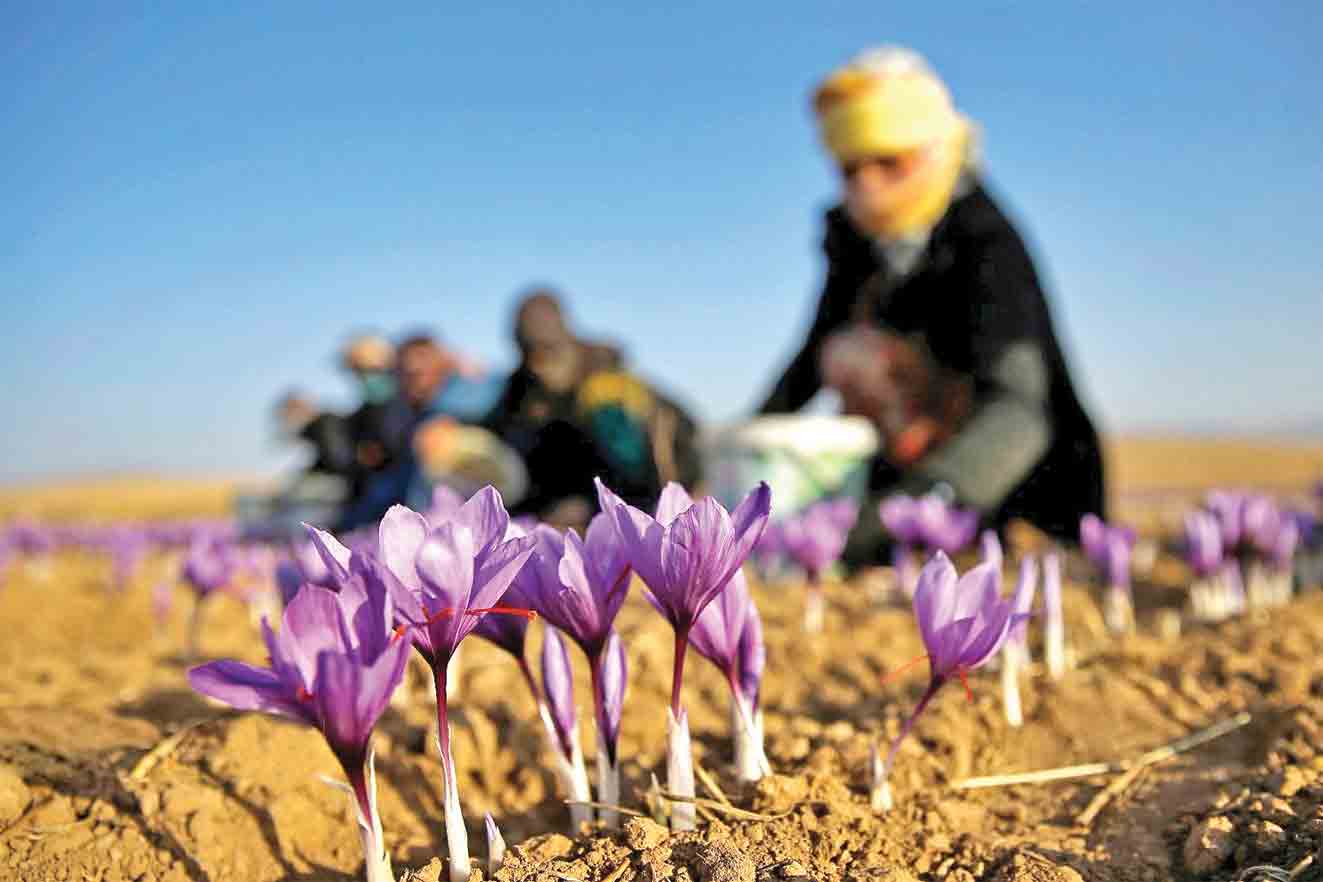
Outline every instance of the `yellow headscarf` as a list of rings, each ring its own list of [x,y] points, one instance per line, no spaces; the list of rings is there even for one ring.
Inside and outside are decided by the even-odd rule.
[[[876,235],[891,238],[904,237],[930,228],[946,211],[970,151],[972,126],[955,110],[948,90],[917,53],[895,47],[868,51],[829,76],[815,91],[813,102],[825,146],[839,164],[922,149],[934,151],[930,168],[906,182],[883,218],[854,218]]]

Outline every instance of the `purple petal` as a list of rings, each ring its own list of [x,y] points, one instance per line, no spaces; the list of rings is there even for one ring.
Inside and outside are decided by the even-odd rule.
[[[337,585],[348,578],[351,552],[331,534],[304,523],[304,527],[312,546],[322,560],[330,582],[326,587]]]
[[[416,591],[421,585],[416,569],[416,562],[420,549],[428,534],[428,524],[421,515],[403,506],[397,505],[391,507],[381,521],[378,533],[379,559],[403,585]]]
[[[618,634],[613,631],[607,639],[605,649],[600,661],[601,667],[602,706],[605,716],[605,720],[599,720],[605,727],[604,737],[609,757],[614,765],[616,758],[616,749],[628,677],[628,663],[623,643]]]
[[[198,692],[240,710],[254,710],[280,715],[315,725],[317,720],[309,708],[299,702],[295,696],[298,685],[285,683],[274,671],[231,660],[220,660],[197,666],[188,671],[187,677],[191,687]]]
[[[545,629],[541,658],[541,665],[544,695],[559,738],[562,751],[568,759],[572,754],[572,734],[577,724],[573,687],[573,673],[568,652],[557,630],[549,627]]]
[[[664,526],[668,525],[680,514],[695,503],[683,486],[675,482],[668,482],[661,492],[656,511],[655,519]]]
[[[401,640],[369,664],[353,656],[327,652],[318,657],[317,679],[313,692],[313,700],[317,707],[322,730],[333,751],[350,767],[359,766],[366,757],[368,740],[377,721],[387,705],[394,690],[402,680],[409,647]]]
[[[952,620],[956,601],[957,575],[956,570],[944,553],[938,551],[921,570],[913,597],[913,608],[923,640],[931,655],[938,632]]]

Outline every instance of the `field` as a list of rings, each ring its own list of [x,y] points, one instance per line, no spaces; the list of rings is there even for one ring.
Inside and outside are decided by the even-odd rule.
[[[995,672],[972,677],[972,701],[955,686],[942,693],[902,751],[892,778],[897,808],[878,817],[868,805],[869,751],[875,740],[894,735],[925,686],[924,670],[887,677],[923,650],[908,607],[880,602],[863,584],[830,583],[825,632],[811,637],[801,631],[802,592],[798,585],[755,585],[770,657],[763,695],[772,776],[751,787],[729,775],[727,687],[711,665],[691,659],[686,689],[702,798],[699,831],[671,836],[646,817],[630,818],[622,832],[587,831],[570,837],[531,700],[510,657],[477,639],[465,643],[455,707],[456,754],[473,855],[483,857],[482,815],[490,811],[512,847],[497,880],[722,882],[807,879],[891,882],[1125,882],[1198,879],[1323,880],[1323,591],[1307,592],[1285,608],[1173,633],[1160,626],[1180,604],[1190,574],[1168,551],[1136,587],[1138,634],[1119,639],[1107,634],[1080,560],[1070,563],[1065,610],[1074,668],[1059,682],[1033,664],[1024,683],[1025,725],[1015,730],[1004,722]],[[13,565],[0,594],[0,879],[186,882],[336,881],[360,878],[362,856],[348,800],[318,779],[340,771],[318,733],[266,717],[228,712],[193,693],[184,681],[186,592],[162,627],[153,616],[153,587],[172,571],[168,559],[149,559],[125,594],[112,594],[105,559],[69,552],[42,566]],[[1170,530],[1177,505],[1207,487],[1240,484],[1294,491],[1323,476],[1323,447],[1226,440],[1120,439],[1109,446],[1117,509],[1152,535]],[[445,878],[439,763],[427,737],[432,711],[421,670],[411,670],[402,704],[389,710],[376,731],[378,784],[386,838],[397,874],[418,881]],[[621,739],[624,805],[648,815],[651,774],[665,771],[665,710],[671,674],[671,634],[635,588],[620,619],[632,671]],[[11,489],[0,494],[0,519],[18,514],[79,519],[216,515],[224,512],[228,485],[125,480]],[[1246,711],[1250,721],[1199,747],[1142,768],[1059,781],[970,790],[952,786],[965,778],[1134,758]],[[245,606],[219,596],[200,645],[203,655],[263,662],[263,647]],[[591,730],[586,670],[576,657],[581,725]]]

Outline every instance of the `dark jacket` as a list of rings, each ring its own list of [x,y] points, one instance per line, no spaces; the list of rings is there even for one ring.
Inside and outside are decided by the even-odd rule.
[[[805,404],[820,389],[819,352],[825,337],[857,318],[921,342],[938,365],[973,379],[973,408],[953,437],[903,472],[884,461],[877,462],[872,481],[874,491],[920,492],[940,482],[951,485],[959,501],[980,508],[994,525],[1019,516],[1058,536],[1075,538],[1082,513],[1103,513],[1103,468],[1097,435],[1076,394],[1035,268],[1017,231],[979,184],[972,181],[932,232],[918,263],[903,275],[891,269],[872,240],[857,231],[839,205],[827,213],[824,246],[828,262],[827,279],[809,336],[762,407],[766,413],[793,411]]]

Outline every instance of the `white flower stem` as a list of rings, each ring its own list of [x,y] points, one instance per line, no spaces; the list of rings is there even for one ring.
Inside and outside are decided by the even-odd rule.
[[[667,733],[668,756],[667,761],[667,788],[672,795],[692,799],[695,795],[691,742],[687,714],[682,707],[677,720],[675,713],[668,708]],[[685,831],[694,829],[696,825],[696,806],[692,801],[686,802],[671,802],[671,827],[673,831]]]
[[[883,756],[878,744],[874,742],[871,747],[870,754],[870,775],[871,779],[870,796],[870,805],[873,812],[879,814],[890,811],[893,807],[893,801],[888,779],[888,775]]]
[[[770,773],[770,766],[764,752],[762,716],[761,710],[753,711],[746,700],[732,689],[730,711],[735,772],[739,780],[746,782],[755,782]]]
[[[1013,640],[1009,640],[1003,645],[1001,673],[1004,711],[1008,725],[1018,728],[1023,725],[1023,720],[1019,682],[1019,672],[1023,649]]]
[[[814,634],[822,632],[825,618],[825,602],[823,588],[815,575],[808,580],[805,600],[803,628],[806,633]]]
[[[1132,629],[1133,621],[1133,606],[1129,590],[1123,586],[1112,585],[1107,588],[1104,595],[1103,611],[1105,624],[1110,632],[1117,633],[1127,633]]]
[[[1060,680],[1064,676],[1066,665],[1064,626],[1060,616],[1048,618],[1045,624],[1044,641],[1045,660],[1050,677],[1054,680]]]
[[[618,758],[614,766],[611,762],[605,741],[604,734],[599,731],[597,735],[596,769],[597,781],[597,802],[609,805],[618,805],[620,797],[619,764]],[[598,816],[607,828],[616,828],[619,824],[619,813],[613,809],[601,808],[598,812]]]
[[[487,865],[488,873],[493,875],[502,867],[506,850],[506,844],[500,831],[490,813],[485,816],[485,827],[486,831],[488,860]]]
[[[365,882],[396,882],[389,856],[385,848],[384,837],[376,800],[375,753],[370,749],[364,768],[349,776],[351,783],[347,784],[329,777],[323,777],[323,782],[347,793],[355,812],[365,860]]]

